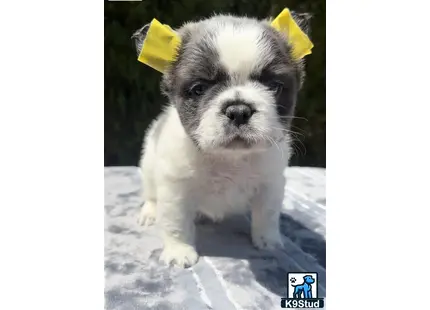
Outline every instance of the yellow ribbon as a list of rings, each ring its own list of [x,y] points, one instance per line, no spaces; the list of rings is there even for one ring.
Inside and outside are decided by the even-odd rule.
[[[163,72],[168,65],[174,60],[181,41],[178,35],[167,25],[162,25],[159,21],[154,18],[151,23],[144,41],[143,46],[138,58],[139,61],[149,66],[158,71]]]
[[[308,37],[300,28],[297,24],[292,17],[290,12],[288,9],[284,9],[275,19],[271,24],[272,27],[276,29],[287,37],[289,43],[292,47],[292,55],[294,59],[298,60],[310,54],[313,47],[313,44]]]

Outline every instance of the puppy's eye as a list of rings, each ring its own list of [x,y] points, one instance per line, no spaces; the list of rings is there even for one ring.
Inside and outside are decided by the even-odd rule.
[[[206,83],[200,82],[195,84],[194,84],[189,91],[191,95],[196,96],[200,96],[204,94],[205,92],[209,87],[210,86]]]
[[[267,87],[277,95],[283,90],[284,84],[282,82],[278,81],[271,81],[267,83]]]

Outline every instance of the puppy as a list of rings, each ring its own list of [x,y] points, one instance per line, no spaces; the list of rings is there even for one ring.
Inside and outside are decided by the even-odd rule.
[[[186,267],[198,262],[198,254],[195,247],[195,217],[201,214],[214,220],[220,220],[229,215],[251,211],[251,234],[253,244],[260,249],[282,248],[283,244],[279,228],[279,221],[284,195],[285,181],[283,173],[291,154],[289,129],[296,103],[296,97],[304,78],[303,61],[293,60],[287,39],[270,25],[270,21],[226,15],[218,15],[199,21],[186,23],[176,31],[181,39],[181,45],[176,59],[162,76],[161,90],[168,98],[169,104],[150,126],[145,136],[140,164],[143,178],[144,203],[139,220],[141,225],[152,225],[156,220],[161,229],[164,246],[160,259],[166,263]],[[142,47],[149,24],[134,33],[138,54]],[[304,20],[297,15],[293,15],[300,26]]]

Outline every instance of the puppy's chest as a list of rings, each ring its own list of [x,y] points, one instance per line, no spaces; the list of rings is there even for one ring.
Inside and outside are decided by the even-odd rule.
[[[248,206],[251,199],[257,191],[262,181],[263,176],[258,167],[249,162],[244,162],[239,164],[219,163],[212,163],[205,169],[198,179],[200,183],[196,185],[199,190],[199,203],[198,207],[201,212],[213,218],[222,218],[225,214],[234,213],[239,213],[245,211]]]

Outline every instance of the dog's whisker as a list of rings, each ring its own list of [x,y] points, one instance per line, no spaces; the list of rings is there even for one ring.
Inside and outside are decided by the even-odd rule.
[[[278,115],[275,117],[269,117],[272,119],[288,119],[288,120],[292,119],[292,120],[296,119],[303,120],[308,122],[309,120],[307,118],[298,116],[286,115]],[[274,104],[270,104],[275,107],[277,106]]]
[[[297,132],[289,129],[276,127],[271,127],[271,129],[276,129],[286,133],[297,134],[302,136],[306,136],[303,133]]]
[[[293,142],[292,146],[293,148],[297,147],[297,149],[303,156],[306,155],[306,148],[304,144],[298,136],[299,135],[303,137],[305,137],[303,134],[290,130],[282,128],[272,127],[270,128],[275,129],[276,129],[280,130],[293,138],[294,139],[291,139],[292,142],[299,141],[297,142],[301,145],[295,145]],[[302,146],[304,150],[303,152],[300,146]]]
[[[303,142],[299,139],[294,140],[299,142],[302,147],[303,145],[304,151],[305,152],[301,154],[304,156],[306,155],[306,147]],[[295,145],[295,143],[292,144]],[[299,147],[298,144],[297,147]]]
[[[283,148],[281,148],[277,142],[273,138],[268,135],[261,132],[259,133],[262,138],[265,139],[270,140],[268,141],[272,144],[270,145],[275,145],[278,150],[281,154],[281,157],[284,161],[284,153]]]

